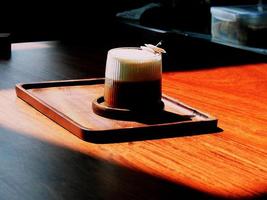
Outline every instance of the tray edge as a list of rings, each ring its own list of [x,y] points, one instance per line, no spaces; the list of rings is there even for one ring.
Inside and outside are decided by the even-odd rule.
[[[164,98],[175,104],[183,107],[199,114],[208,119],[200,121],[194,121],[173,122],[162,124],[157,124],[144,126],[140,127],[118,128],[114,129],[98,130],[92,130],[79,124],[64,114],[48,104],[29,92],[28,89],[41,88],[51,87],[68,86],[74,86],[78,83],[84,83],[92,82],[92,84],[100,84],[104,82],[104,78],[94,78],[92,79],[79,79],[69,80],[49,81],[26,83],[20,83],[15,85],[16,93],[19,98],[30,105],[44,115],[70,132],[80,138],[84,140],[88,140],[88,134],[92,135],[96,134],[105,133],[111,134],[109,133],[126,132],[131,132],[139,130],[146,130],[155,129],[159,131],[168,127],[173,128],[181,126],[182,123],[184,127],[185,126],[190,126],[193,122],[195,125],[204,126],[208,124],[213,129],[217,128],[218,119],[208,114],[193,108],[182,102],[178,100],[164,94],[163,97]],[[34,88],[31,86],[35,86]]]

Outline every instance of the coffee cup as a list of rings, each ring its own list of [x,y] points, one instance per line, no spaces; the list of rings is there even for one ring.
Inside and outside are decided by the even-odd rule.
[[[109,50],[107,55],[105,76],[104,93],[104,102],[106,106],[113,108],[118,108],[134,110],[152,110],[162,104],[161,100],[162,92],[162,58],[161,54],[148,51],[135,47],[122,47],[120,48],[116,48]]]

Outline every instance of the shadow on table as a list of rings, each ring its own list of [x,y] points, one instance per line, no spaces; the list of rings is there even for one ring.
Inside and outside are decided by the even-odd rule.
[[[77,58],[88,59],[88,52],[98,52],[99,62],[105,69],[105,63],[108,50],[113,48],[127,46],[133,46],[138,47],[147,43],[155,44],[159,41],[163,40],[161,47],[165,49],[167,53],[163,55],[163,71],[181,71],[205,69],[230,66],[263,63],[267,63],[267,55],[228,46],[195,38],[190,38],[181,36],[177,37],[173,37],[168,35],[163,37],[157,36],[151,36],[151,32],[150,34],[134,32],[135,36],[127,35],[130,37],[113,38],[105,44],[99,42],[97,46],[86,41],[78,42],[80,41],[68,42],[64,41],[61,43],[64,47],[64,51]],[[138,41],[135,39],[138,38]]]
[[[219,67],[238,66],[261,63],[267,63],[267,55],[257,53],[236,48],[203,40],[190,38],[177,38],[166,44],[166,48],[168,52],[163,58],[163,62],[164,66],[163,71],[176,71],[183,70],[181,71],[206,69]]]
[[[173,126],[174,127],[151,127],[147,129],[135,130],[137,129],[122,129],[118,131],[110,132],[106,133],[106,132],[101,133],[101,132],[90,135],[90,132],[85,139],[86,141],[98,144],[116,143],[125,142],[141,141],[148,140],[153,140],[166,138],[183,137],[188,137],[196,135],[207,134],[217,134],[223,131],[222,129],[215,127],[208,127],[205,123],[204,125],[200,124],[198,124],[195,126],[188,126],[187,124],[183,124],[181,125],[177,125],[177,127]]]
[[[125,118],[131,121],[143,124],[139,127],[134,125],[132,127],[113,129],[109,129],[101,131],[85,131],[83,139],[89,142],[98,143],[110,143],[127,142],[148,140],[152,140],[166,138],[182,137],[186,137],[203,134],[213,134],[222,132],[223,130],[217,127],[217,119],[210,118],[204,115],[202,117],[200,112],[195,111],[195,115],[182,115],[172,112],[164,110],[160,112],[144,113],[139,113],[135,115],[131,116],[124,116],[127,117],[132,117],[130,118]],[[118,118],[121,120],[124,118]],[[117,115],[114,116],[118,117]]]
[[[218,196],[214,196],[183,185],[177,184],[137,171],[132,170],[77,152],[40,140],[23,135],[22,134],[1,128],[0,141],[1,139],[0,152],[1,161],[0,170],[1,174],[0,181],[1,181],[0,194],[2,199],[66,199],[161,199],[169,198],[176,199],[183,197],[187,199],[223,199]],[[259,199],[266,197],[264,193]]]

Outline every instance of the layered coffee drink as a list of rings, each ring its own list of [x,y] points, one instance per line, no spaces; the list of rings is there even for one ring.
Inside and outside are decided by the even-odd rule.
[[[107,57],[105,78],[104,95],[104,100],[106,105],[110,107],[117,108],[124,108],[134,110],[144,110],[153,109],[161,103],[161,95],[162,63],[161,54],[151,52],[143,50],[139,48],[117,48],[109,50]]]

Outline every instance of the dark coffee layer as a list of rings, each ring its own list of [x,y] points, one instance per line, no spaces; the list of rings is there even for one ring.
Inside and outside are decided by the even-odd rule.
[[[105,80],[104,99],[107,106],[119,108],[138,109],[147,109],[152,108],[158,105],[161,100],[161,80],[144,81],[136,82],[120,81],[116,81],[106,78]]]

